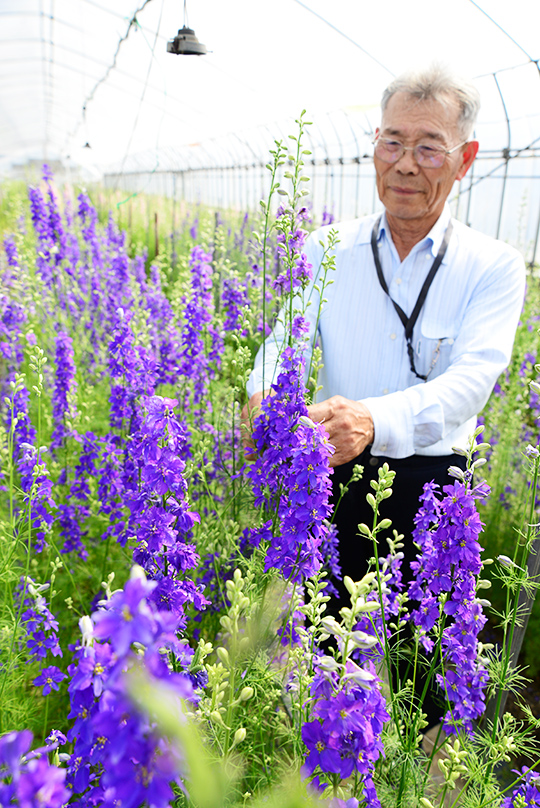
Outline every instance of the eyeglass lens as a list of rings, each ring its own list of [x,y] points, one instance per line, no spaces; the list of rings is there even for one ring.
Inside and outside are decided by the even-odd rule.
[[[397,162],[403,155],[406,150],[412,150],[415,159],[420,166],[438,168],[443,165],[446,155],[445,151],[421,144],[414,147],[406,147],[398,141],[387,141],[379,139],[375,144],[375,151],[378,157],[385,162],[392,163]]]

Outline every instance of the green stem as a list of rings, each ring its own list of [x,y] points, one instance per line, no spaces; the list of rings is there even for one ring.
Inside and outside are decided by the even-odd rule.
[[[520,565],[522,570],[526,570],[527,557],[534,537],[532,533],[533,529],[538,481],[540,458],[535,458],[533,477],[531,488],[529,512],[526,541],[525,542]],[[502,681],[505,681],[506,677],[511,661],[510,657],[513,638],[517,621],[519,598],[521,586],[516,588],[510,626],[509,636],[504,638],[504,654],[502,674]],[[492,730],[492,741],[495,743],[498,731],[499,717],[499,713],[503,695],[503,687],[499,687]],[[487,777],[491,774],[492,767],[487,770]],[[522,575],[527,576],[526,571]],[[505,625],[505,636],[507,630]]]
[[[42,743],[44,743],[49,733],[47,728],[48,722],[49,700],[49,693],[45,698],[45,705],[44,718],[42,736]]]
[[[105,542],[105,546],[103,560],[102,564],[101,575],[99,583],[100,584],[106,580],[106,570],[108,557],[108,553],[110,541],[110,534],[108,534]]]

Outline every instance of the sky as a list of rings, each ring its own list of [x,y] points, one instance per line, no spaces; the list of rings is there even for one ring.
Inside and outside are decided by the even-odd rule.
[[[480,125],[486,148],[506,146],[510,130],[512,147],[520,147],[540,135],[540,73],[531,61],[540,58],[540,4],[525,0],[484,0],[482,6],[495,21],[491,22],[471,0],[391,0],[376,3],[363,0],[186,0],[187,22],[210,51],[204,57],[177,56],[166,52],[166,43],[184,23],[184,3],[179,0],[147,0],[126,40],[117,48],[136,9],[144,5],[142,0],[0,0],[0,165],[29,157],[70,160],[96,172],[110,165],[123,166],[131,156],[200,142],[214,149],[221,136],[264,126],[271,132],[274,122],[296,118],[303,108],[313,117],[340,108],[364,116],[376,126],[381,92],[394,75],[436,59],[477,80],[483,101]]]

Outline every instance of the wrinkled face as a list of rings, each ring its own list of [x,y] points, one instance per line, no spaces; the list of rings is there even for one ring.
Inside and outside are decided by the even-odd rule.
[[[427,168],[419,166],[411,150],[407,150],[397,162],[389,164],[374,156],[378,192],[390,218],[423,221],[430,227],[439,217],[455,180],[463,177],[474,159],[478,146],[477,141],[471,141],[447,156],[441,168]],[[445,105],[433,100],[420,101],[400,91],[392,96],[384,113],[378,134],[382,137],[394,139],[406,146],[415,146],[421,144],[441,146],[449,151],[462,141],[458,128],[459,108],[453,101]]]

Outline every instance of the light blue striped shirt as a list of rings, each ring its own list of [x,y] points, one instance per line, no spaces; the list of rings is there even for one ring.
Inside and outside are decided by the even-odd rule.
[[[335,249],[336,269],[323,295],[326,299],[316,328],[320,296],[316,289],[323,252],[320,241],[325,241],[331,227],[320,228],[307,239],[305,252],[313,268],[314,280],[304,293],[311,340],[317,338],[322,349],[324,365],[317,380],[322,387],[317,396],[319,402],[337,394],[365,403],[373,418],[375,436],[371,454],[399,458],[414,455],[449,455],[455,445],[464,448],[476,424],[476,415],[483,408],[501,371],[508,365],[524,296],[525,270],[523,258],[514,248],[453,220],[453,231],[446,254],[434,279],[414,329],[413,342],[416,371],[429,377],[425,383],[410,370],[403,327],[392,303],[379,284],[371,248],[371,232],[379,213],[365,218],[334,226],[340,239]],[[401,262],[383,214],[378,234],[379,255],[390,294],[409,317],[439,248],[451,215],[448,205],[428,235]],[[279,352],[286,335],[279,321],[265,347],[265,369],[260,348],[247,387],[249,395],[269,387],[276,373]]]

